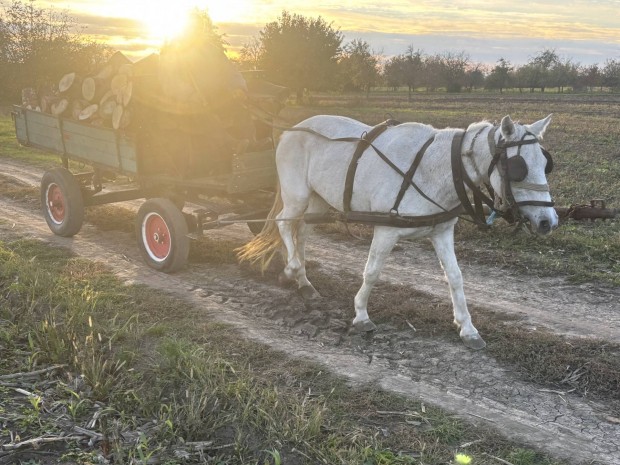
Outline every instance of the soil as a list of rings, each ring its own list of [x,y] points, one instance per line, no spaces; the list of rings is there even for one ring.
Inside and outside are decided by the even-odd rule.
[[[616,406],[572,392],[552,389],[526,381],[519,373],[500,364],[485,351],[470,351],[461,344],[455,327],[450,333],[440,328],[430,333],[415,331],[416,320],[402,321],[398,309],[382,307],[389,301],[380,285],[373,295],[369,312],[379,326],[375,333],[360,335],[348,331],[353,317],[352,299],[360,281],[369,245],[365,241],[339,239],[325,234],[313,236],[308,244],[309,278],[326,297],[308,304],[292,289],[279,287],[275,272],[261,276],[241,266],[190,262],[187,268],[171,276],[156,272],[144,264],[132,233],[101,230],[87,223],[74,239],[52,235],[40,212],[37,198],[26,201],[0,197],[0,238],[12,235],[33,238],[70,249],[77,255],[107,264],[126,283],[139,283],[161,289],[202,310],[205,320],[217,320],[235,325],[244,336],[290,354],[324,364],[332,371],[347,378],[354,387],[369,384],[435,405],[471,423],[490,426],[508,438],[572,463],[620,464],[620,421]],[[467,297],[474,322],[483,315],[492,315],[510,325],[518,325],[529,331],[547,330],[570,337],[599,339],[620,343],[620,289],[589,284],[571,285],[560,277],[540,278],[466,262],[461,264]],[[420,243],[405,242],[396,247],[382,274],[382,283],[410,290],[410,296],[403,297],[426,311],[451,309],[447,284],[433,251]],[[42,170],[4,159],[0,168],[0,180],[5,184],[39,186]],[[209,237],[244,242],[253,237],[244,224],[209,232]],[[133,209],[140,203],[125,203]]]

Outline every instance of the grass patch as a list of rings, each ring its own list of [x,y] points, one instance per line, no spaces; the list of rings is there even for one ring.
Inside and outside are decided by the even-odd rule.
[[[514,227],[500,220],[491,230],[481,231],[472,224],[462,221],[458,223],[455,236],[456,249],[459,260],[483,263],[500,268],[508,268],[515,269],[533,276],[564,276],[569,282],[578,283],[591,282],[616,286],[620,286],[620,219],[606,221],[598,220],[594,222],[579,222],[571,220],[562,223],[559,228],[550,235],[542,237],[530,234],[526,231],[515,231]]]
[[[488,431],[472,428],[435,409],[369,387],[355,390],[317,365],[304,363],[240,338],[229,326],[200,322],[197,310],[150,288],[123,285],[102,266],[70,256],[65,250],[45,246],[35,241],[0,242],[0,415],[3,419],[0,443],[8,444],[46,435],[76,434],[79,426],[99,435],[89,444],[88,439],[40,446],[36,456],[30,448],[0,453],[0,459],[18,461],[57,457],[60,462],[99,463],[98,455],[119,463],[142,463],[155,458],[159,463],[286,464],[342,463],[369,464],[448,464],[461,444],[480,440],[466,450],[479,464],[492,463],[482,453],[508,458],[522,450]],[[3,375],[48,367],[59,363],[63,366],[38,377],[16,377],[9,382]],[[530,458],[525,464],[560,464],[529,450]],[[18,387],[32,393],[27,397],[14,390]],[[410,416],[388,414],[384,411],[405,412]]]

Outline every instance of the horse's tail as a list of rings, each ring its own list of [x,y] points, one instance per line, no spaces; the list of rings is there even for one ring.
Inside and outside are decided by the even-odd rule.
[[[253,264],[259,263],[262,272],[268,267],[271,261],[283,245],[278,226],[275,220],[276,216],[282,211],[283,205],[280,188],[279,184],[278,186],[274,203],[269,213],[263,230],[251,241],[242,247],[235,249],[239,262],[247,261]]]

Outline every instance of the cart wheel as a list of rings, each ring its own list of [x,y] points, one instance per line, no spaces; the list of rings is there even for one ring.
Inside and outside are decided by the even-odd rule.
[[[79,183],[73,175],[65,168],[55,168],[45,173],[41,181],[41,200],[44,217],[49,227],[54,234],[64,237],[70,237],[78,233],[82,226],[84,218],[84,202]]]
[[[154,198],[146,201],[139,209],[136,219],[136,231],[139,248],[148,265],[157,270],[169,273],[177,271],[186,265],[189,251],[188,227],[184,216],[171,200],[164,198]]]
[[[265,225],[265,222],[247,222],[246,224],[250,230],[255,236],[259,234],[263,229]]]

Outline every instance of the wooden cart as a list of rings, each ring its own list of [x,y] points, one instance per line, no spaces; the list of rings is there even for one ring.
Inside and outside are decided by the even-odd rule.
[[[153,172],[149,155],[131,134],[102,127],[97,127],[16,106],[13,113],[17,139],[21,144],[61,154],[63,166],[46,171],[41,182],[41,200],[44,217],[53,233],[67,238],[78,233],[83,223],[85,207],[138,199],[146,199],[139,209],[135,221],[137,242],[144,258],[151,267],[164,272],[175,272],[186,264],[189,252],[189,241],[192,236],[200,236],[206,230],[234,222],[246,222],[255,234],[263,225],[252,220],[265,218],[272,202],[277,180],[273,147],[267,150],[232,155],[229,168],[222,174],[203,176],[171,176],[164,173]],[[127,176],[132,182],[120,190],[107,189],[105,180],[110,173]],[[212,198],[226,198],[228,211],[212,210]],[[89,169],[78,173],[69,171],[69,160],[81,162]],[[186,202],[197,207],[187,208]],[[210,154],[193,154],[206,157]],[[225,216],[226,222],[222,221],[221,215]]]

